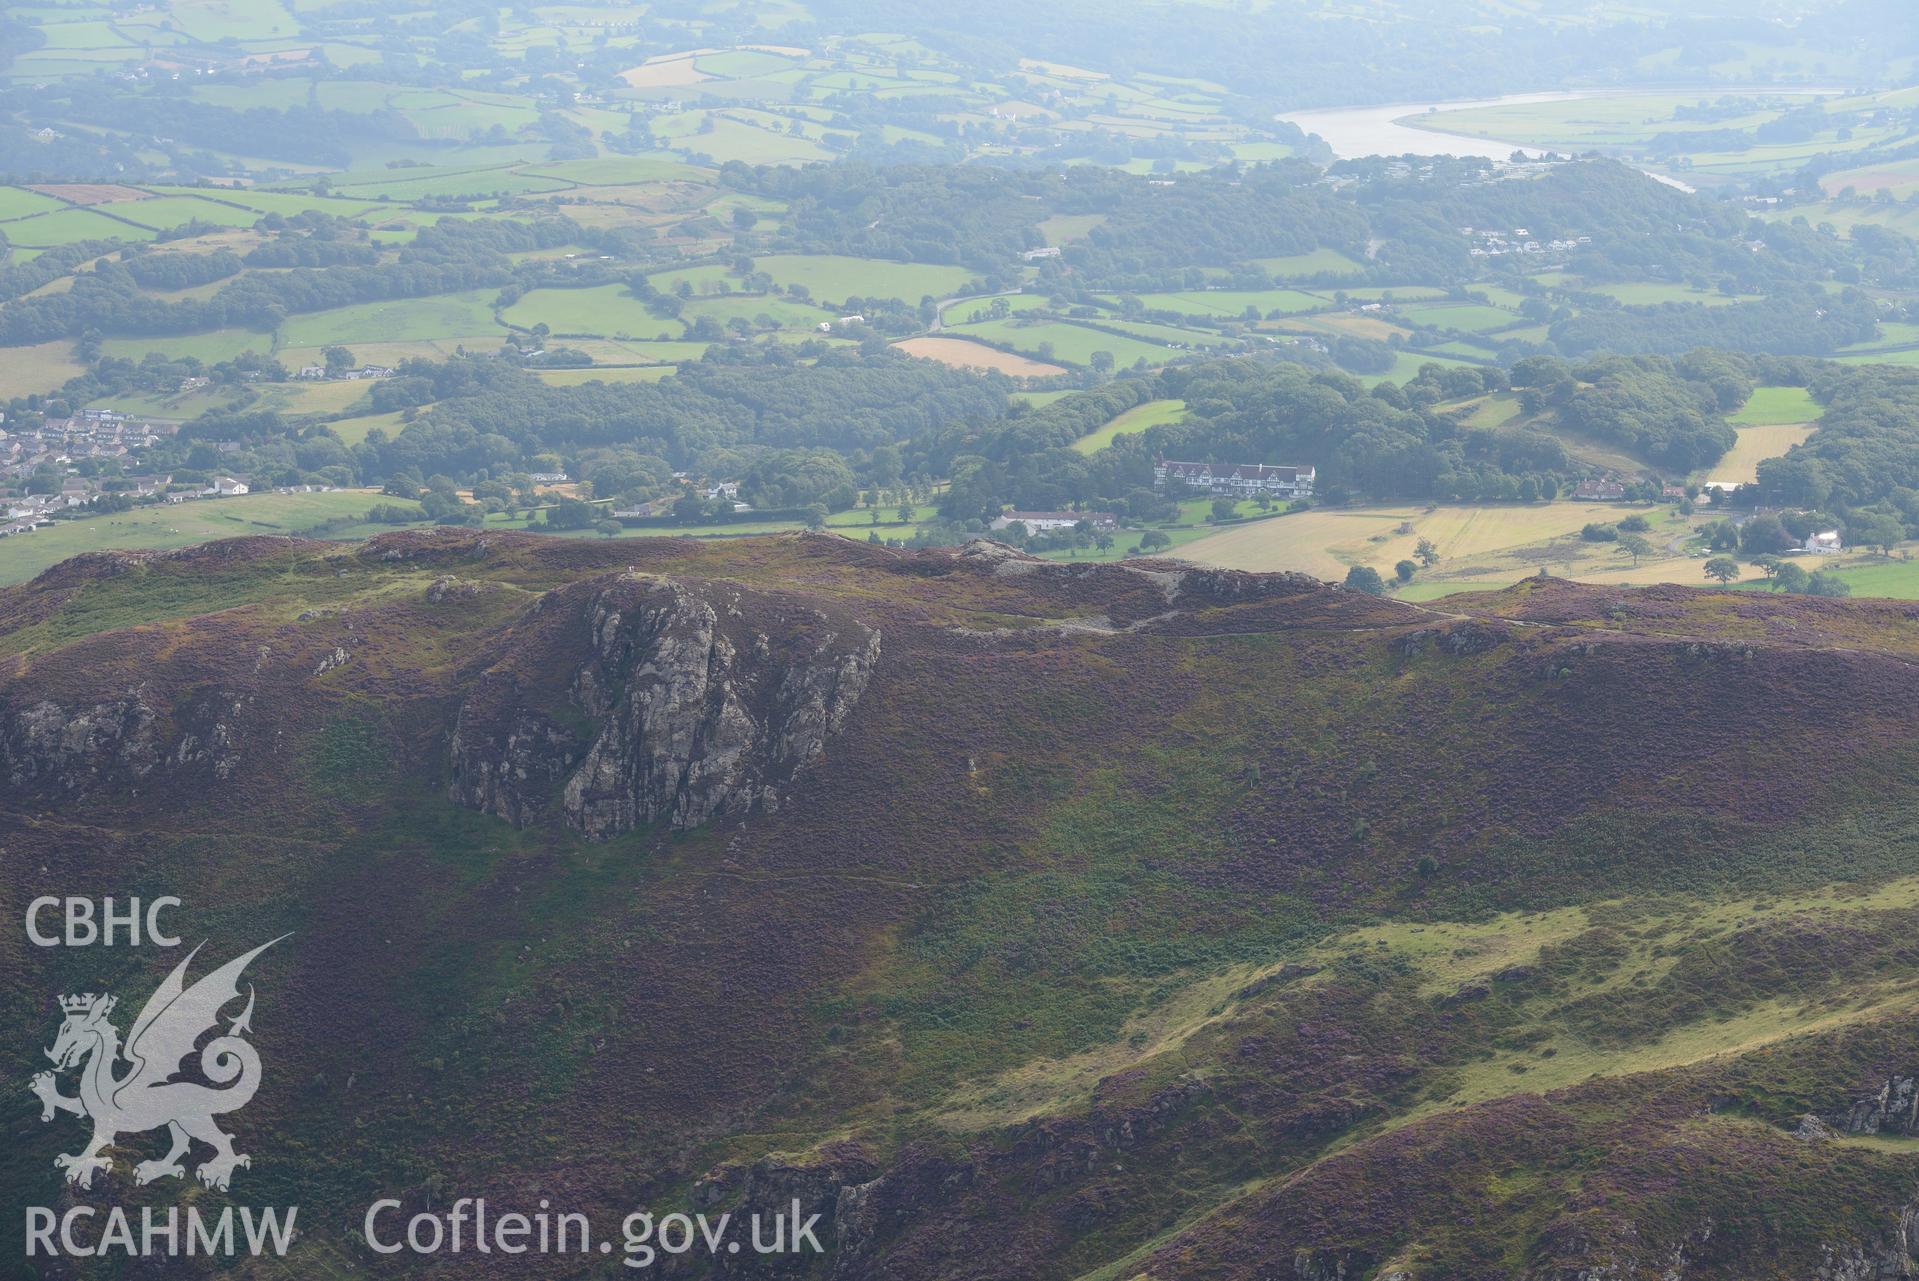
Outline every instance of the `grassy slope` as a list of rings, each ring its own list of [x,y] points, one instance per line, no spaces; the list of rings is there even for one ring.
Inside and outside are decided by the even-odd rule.
[[[1184,401],[1170,400],[1158,400],[1145,403],[1124,412],[1102,427],[1073,442],[1072,447],[1076,452],[1089,455],[1112,444],[1117,436],[1179,421],[1185,415],[1186,407]]]
[[[335,493],[281,495],[265,494],[136,509],[128,513],[58,522],[29,534],[0,541],[0,585],[21,582],[78,553],[116,549],[158,550],[184,547],[214,539],[254,534],[305,534],[331,521],[363,516],[371,506],[392,501],[370,491],[346,491]]]

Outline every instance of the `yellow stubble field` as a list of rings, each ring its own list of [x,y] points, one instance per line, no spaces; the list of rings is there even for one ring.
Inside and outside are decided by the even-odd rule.
[[[1389,578],[1397,561],[1411,558],[1420,539],[1431,539],[1443,559],[1419,575],[1422,586],[1457,581],[1461,587],[1509,582],[1543,568],[1562,576],[1613,582],[1693,582],[1701,573],[1694,560],[1667,552],[1666,545],[1685,532],[1688,525],[1673,520],[1667,508],[1566,501],[1497,505],[1391,506],[1319,509],[1229,529],[1182,546],[1180,558],[1219,567],[1263,571],[1294,570],[1337,582],[1355,565],[1370,565]],[[1614,543],[1584,543],[1575,536],[1589,522],[1615,523],[1635,514],[1645,517],[1654,525],[1644,536],[1656,549],[1635,568]]]

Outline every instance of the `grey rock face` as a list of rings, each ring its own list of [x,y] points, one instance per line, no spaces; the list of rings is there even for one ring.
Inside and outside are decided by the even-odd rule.
[[[1908,1281],[1919,1274],[1919,1201],[1904,1207],[1893,1226],[1883,1237],[1865,1244],[1854,1244],[1841,1248],[1826,1246],[1816,1275],[1820,1281]]]
[[[733,589],[628,575],[597,589],[580,606],[587,651],[571,677],[569,699],[591,726],[584,736],[524,707],[512,692],[496,688],[463,706],[453,740],[453,799],[523,826],[555,806],[565,822],[598,840],[664,820],[677,828],[779,808],[783,787],[820,756],[864,693],[880,651],[880,633],[852,620],[787,608]]]
[[[1378,1261],[1365,1251],[1352,1248],[1313,1248],[1296,1251],[1293,1260],[1293,1275],[1300,1281],[1356,1281],[1367,1274]]]
[[[456,774],[449,794],[459,803],[525,827],[537,819],[543,810],[543,800],[562,780],[579,755],[570,736],[543,718],[523,711],[512,715],[504,728],[496,721],[472,725],[473,704],[463,706],[450,743]]]
[[[1919,1137],[1919,1077],[1892,1077],[1885,1082],[1877,1092],[1855,1101],[1840,1122],[1841,1128],[1852,1134],[1889,1134]]]
[[[0,724],[0,770],[12,787],[37,785],[70,795],[110,782],[136,781],[147,776],[161,761],[162,753],[155,731],[156,715],[138,693],[130,691],[125,695],[71,711],[44,700],[17,711]]]

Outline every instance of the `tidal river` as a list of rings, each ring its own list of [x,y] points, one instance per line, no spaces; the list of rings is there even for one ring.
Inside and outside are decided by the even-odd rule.
[[[1279,118],[1323,139],[1339,159],[1373,155],[1445,155],[1505,159],[1517,151],[1532,157],[1542,154],[1541,149],[1420,127],[1415,122],[1432,112],[1578,101],[1625,94],[1694,94],[1706,100],[1730,94],[1829,95],[1843,92],[1836,89],[1786,88],[1739,88],[1723,86],[1706,86],[1695,89],[1594,90],[1520,94],[1487,99],[1313,110],[1281,114]],[[1685,187],[1676,180],[1656,172],[1651,175],[1674,186]]]

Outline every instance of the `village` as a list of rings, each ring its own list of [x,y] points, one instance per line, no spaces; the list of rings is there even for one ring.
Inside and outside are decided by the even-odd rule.
[[[184,480],[163,472],[146,473],[139,470],[144,453],[179,432],[178,423],[140,419],[106,409],[83,409],[70,418],[49,419],[35,428],[9,428],[0,422],[0,539],[33,533],[60,518],[106,501],[117,504],[170,503],[241,496],[251,492],[250,478],[243,474],[213,473],[204,479]],[[330,488],[311,484],[274,492],[311,492]]]

